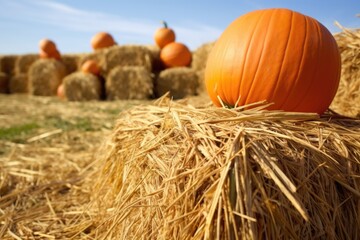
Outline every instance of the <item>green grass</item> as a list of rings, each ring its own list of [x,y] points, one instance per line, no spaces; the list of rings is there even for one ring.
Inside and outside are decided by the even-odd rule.
[[[90,119],[86,118],[77,118],[71,121],[63,119],[57,116],[51,116],[46,119],[45,125],[50,126],[48,127],[53,127],[64,130],[65,131],[73,130],[88,131],[93,131],[97,130],[92,126]]]
[[[5,140],[19,143],[23,143],[25,138],[35,131],[41,127],[36,123],[31,122],[33,123],[28,123],[20,125],[13,126],[6,128],[0,128],[0,140]]]

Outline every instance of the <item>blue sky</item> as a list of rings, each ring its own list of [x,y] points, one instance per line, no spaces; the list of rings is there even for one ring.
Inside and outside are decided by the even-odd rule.
[[[360,0],[231,0],[227,1],[195,0],[170,1],[160,0],[129,0],[125,1],[117,0],[16,0],[0,0],[0,54],[11,54],[38,53],[38,41],[43,38],[49,38],[55,41],[61,53],[78,53],[91,51],[90,42],[91,37],[98,31],[109,31],[120,45],[131,44],[153,44],[153,34],[160,25],[160,20],[166,20],[171,28],[176,32],[177,41],[185,43],[193,50],[200,46],[201,44],[215,40],[232,21],[243,14],[258,9],[279,7],[291,9],[312,17],[316,19],[326,26],[333,33],[341,31],[334,24],[335,20],[347,28],[360,28],[360,17],[355,16],[360,13]]]

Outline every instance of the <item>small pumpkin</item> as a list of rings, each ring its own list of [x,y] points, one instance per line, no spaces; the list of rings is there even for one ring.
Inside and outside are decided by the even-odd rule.
[[[57,94],[58,98],[63,99],[65,99],[64,84],[62,83],[58,86],[57,90]]]
[[[46,52],[41,49],[40,49],[39,53],[39,57],[43,59],[52,59],[50,58],[54,59],[59,60],[61,59],[61,55],[59,51],[57,49],[53,52],[49,53]]]
[[[92,37],[91,41],[91,45],[94,50],[110,47],[116,44],[111,34],[110,34],[106,32],[99,32]]]
[[[276,8],[272,9],[266,9],[250,12],[239,17],[228,26],[216,42],[208,57],[205,72],[205,82],[208,94],[215,105],[219,106],[223,104],[232,107],[245,105],[265,100],[274,104],[267,108],[273,110],[277,109],[286,111],[323,113],[328,107],[334,98],[339,83],[341,66],[340,55],[337,44],[333,36],[323,25],[313,18],[288,9]]]
[[[190,51],[186,45],[182,43],[177,42],[173,42],[166,45],[160,52],[160,58],[164,65],[169,68],[172,67],[176,67],[189,66],[191,62],[192,58],[192,55]]]
[[[40,50],[46,53],[50,54],[55,52],[56,50],[57,52],[57,47],[55,43],[51,40],[46,38],[45,39],[41,39],[39,42],[39,46]]]
[[[100,73],[100,68],[96,61],[92,60],[86,60],[81,66],[81,71],[85,73],[90,73],[95,75],[99,75]]]
[[[166,22],[164,21],[162,21],[163,25],[163,27],[156,30],[154,35],[154,39],[157,46],[161,49],[167,45],[168,44],[174,42],[176,38],[175,33],[171,28],[168,28],[168,26]]]

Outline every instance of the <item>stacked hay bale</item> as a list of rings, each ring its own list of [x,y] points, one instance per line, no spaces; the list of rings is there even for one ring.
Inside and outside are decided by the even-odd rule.
[[[128,46],[115,46],[108,48],[105,54],[105,60],[106,64],[104,67],[104,73],[106,81],[105,84],[105,90],[107,99],[111,100],[118,99],[149,99],[153,94],[152,62],[152,53],[147,47],[141,46],[134,46],[130,45]]]
[[[77,71],[79,66],[80,58],[81,55],[77,54],[64,54],[61,56],[61,60],[64,65],[65,65],[67,72],[67,74],[70,74]]]
[[[179,99],[183,98],[187,96],[192,96],[197,94],[198,84],[198,79],[199,77],[197,71],[187,67],[177,67],[175,68],[171,68],[161,71],[156,80],[156,96],[160,97],[169,92],[170,96],[174,99]]]
[[[9,83],[9,89],[10,93],[28,93],[29,91],[29,81],[28,72],[30,68],[33,64],[39,57],[37,54],[28,54],[24,55],[21,55],[17,57],[15,62],[14,69],[14,75],[10,78]]]
[[[251,110],[216,108],[196,108],[160,98],[155,105],[139,106],[122,113],[107,145],[103,150],[103,168],[94,192],[94,206],[101,206],[98,213],[100,224],[96,230],[97,238],[145,239],[353,239],[360,238],[360,221],[360,121],[328,115],[321,118],[315,114],[289,113],[273,111],[263,111],[260,107]]]
[[[150,73],[146,67],[142,66],[117,66],[112,69],[109,74],[106,80],[105,86],[106,90],[106,96],[108,100],[131,99],[139,99],[137,100],[147,99],[151,98],[153,94],[153,80]]]
[[[206,94],[206,89],[204,79],[204,73],[208,56],[211,50],[215,43],[214,42],[210,42],[202,45],[193,52],[193,60],[191,65],[191,69],[192,68],[199,72],[198,73],[199,77],[199,88],[198,90],[199,94]]]
[[[4,56],[0,56],[0,93],[8,93],[10,92],[9,88],[10,78],[14,75],[15,63],[18,56],[14,55],[2,55]]]
[[[73,73],[66,76],[63,80],[63,89],[65,98],[70,101],[81,101],[100,100],[102,97],[103,89],[103,85],[99,77],[93,74],[89,73],[85,73],[81,71],[78,71]]]
[[[335,111],[341,114],[352,117],[360,117],[360,29],[349,30],[345,28],[341,28],[344,30],[340,33],[335,35],[341,54],[342,62],[342,67],[341,78],[338,90],[334,100],[330,107]]]
[[[7,74],[3,72],[0,72],[0,93],[8,93],[8,85],[9,79]]]
[[[62,83],[62,79],[66,76],[66,68],[64,64],[60,61],[53,59],[39,59],[30,67],[29,72],[29,93],[33,95],[46,96],[52,96],[56,95],[58,86]]]

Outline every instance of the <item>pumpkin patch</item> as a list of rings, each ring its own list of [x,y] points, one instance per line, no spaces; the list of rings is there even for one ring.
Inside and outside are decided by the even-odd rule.
[[[297,12],[286,9],[278,9],[274,8],[254,11],[241,16],[231,23],[225,30],[215,44],[208,58],[205,74],[207,92],[216,106],[224,105],[232,107],[245,105],[265,100],[272,104],[268,109],[278,109],[287,111],[323,113],[327,109],[334,97],[338,87],[341,67],[340,56],[336,41],[330,32],[320,23],[316,20]]]

